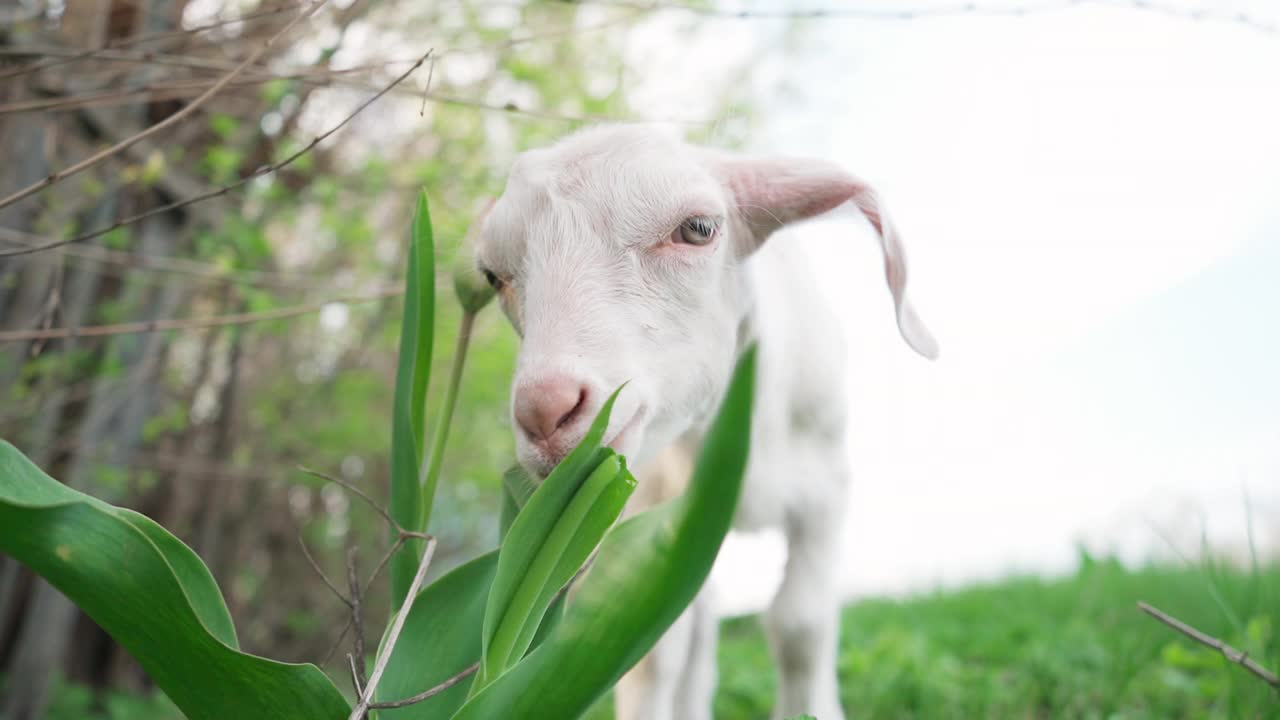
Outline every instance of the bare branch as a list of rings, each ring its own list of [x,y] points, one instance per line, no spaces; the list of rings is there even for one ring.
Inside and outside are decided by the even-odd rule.
[[[284,290],[318,290],[331,291],[344,288],[332,278],[264,270],[235,270],[208,263],[172,256],[158,256],[112,250],[99,246],[63,246],[58,251],[79,260],[116,265],[128,270],[142,270],[172,273],[217,282],[221,282]],[[45,237],[0,226],[0,239],[29,247],[47,241]]]
[[[109,226],[70,238],[15,250],[0,250],[0,257],[29,254],[91,239],[104,235],[116,229],[154,215],[177,209],[214,197],[221,195],[289,165],[350,122],[358,114],[398,85],[424,63],[433,51],[428,50],[415,64],[357,107],[342,120],[328,130],[315,137],[310,143],[281,161],[260,168],[246,177],[217,189],[164,205],[122,219]]]
[[[352,622],[355,631],[354,635],[352,661],[353,681],[357,694],[361,694],[366,683],[364,668],[365,646],[364,628],[362,610],[362,591],[358,576],[357,565],[357,548],[351,547],[347,554],[347,576],[349,588],[351,595],[351,612]]]
[[[350,669],[353,687],[358,696],[363,692],[363,686],[364,682],[361,678],[358,671],[354,654],[348,652],[347,657]]]
[[[1206,634],[1144,602],[1138,601],[1138,607],[1141,611],[1202,644],[1217,650],[1230,661],[1242,666],[1274,688],[1280,691],[1280,677],[1249,658],[1247,653],[1238,650],[1218,639]]]
[[[367,593],[383,569],[387,564],[392,556],[399,550],[406,541],[412,537],[416,537],[417,534],[402,533],[398,536],[396,540],[384,555],[368,579],[365,586],[365,593]]]
[[[51,328],[40,330],[0,331],[0,344],[23,341],[84,337],[95,337],[172,330],[185,330],[248,324],[294,317],[318,312],[332,303],[360,303],[403,294],[403,288],[384,288],[368,295],[340,297],[266,311],[238,313],[200,318],[182,319],[166,319],[96,326]]]
[[[345,638],[347,633],[352,628],[352,618],[348,615],[345,623],[337,638],[330,647],[319,664],[322,667],[327,665],[332,658],[337,649]]]
[[[179,80],[164,80],[127,87],[69,95],[59,95],[56,88],[46,89],[55,96],[0,104],[0,115],[71,110],[89,107],[119,105],[144,100],[148,102],[189,97],[205,91],[216,82],[215,78],[192,77]],[[275,80],[295,80],[313,85],[343,84],[339,78],[377,71],[392,65],[415,61],[396,60],[338,69],[326,70],[305,68],[292,71],[270,72],[248,72],[227,86],[226,90],[256,87]],[[163,56],[147,59],[141,54],[135,62],[158,64],[199,64],[211,69],[221,69],[228,64],[220,61],[198,61],[180,57],[172,61],[162,61]],[[354,86],[368,90],[367,83]]]
[[[342,479],[300,465],[296,468],[302,472],[316,478],[342,487],[356,495],[366,502],[369,506],[381,515],[400,535],[405,536],[411,535],[391,516],[389,512],[372,498],[356,486]]]
[[[225,20],[216,21],[200,26],[185,29],[139,34],[118,39],[101,48],[86,48],[71,56],[60,58],[51,58],[15,68],[0,74],[0,79],[5,79],[89,58],[108,48],[121,48],[176,37],[185,37],[226,26],[275,15],[298,8],[301,3],[292,3],[284,5],[267,8]]]
[[[175,124],[190,115],[230,83],[242,72],[264,55],[276,41],[303,20],[314,14],[327,0],[317,0],[261,45],[205,92],[176,112],[157,123],[71,166],[56,172],[41,180],[0,199],[0,208],[10,205],[66,178],[79,173],[105,160],[130,146]]]
[[[304,556],[312,568],[330,590],[349,608],[354,608],[353,601],[347,598],[326,575],[310,552],[303,538],[299,535],[298,540]]]
[[[360,697],[359,701],[349,716],[348,720],[364,720],[374,694],[397,643],[407,617],[411,611],[415,600],[424,581],[436,546],[436,538],[430,537],[427,542],[423,555],[402,606],[396,614],[383,649],[379,654],[372,674]]]
[[[370,709],[391,709],[403,707],[419,703],[449,689],[476,672],[479,668],[481,662],[477,661],[458,673],[435,686],[416,695],[401,700],[378,702],[370,704]]]

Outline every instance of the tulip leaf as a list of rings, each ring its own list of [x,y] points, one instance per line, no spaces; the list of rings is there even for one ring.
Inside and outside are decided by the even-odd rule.
[[[425,192],[420,195],[412,226],[393,408],[391,490],[390,513],[405,530],[425,531],[423,492],[420,481],[420,472],[425,450],[425,398],[429,380],[433,342],[435,280],[433,236],[427,199]],[[418,565],[422,543],[405,543],[391,560],[392,608],[398,609],[407,593]]]
[[[486,650],[482,677],[494,678],[523,656],[530,646],[547,610],[555,596],[573,577],[597,546],[605,532],[617,518],[635,486],[635,480],[626,469],[624,461],[610,450],[605,450],[602,459],[571,499],[544,540],[516,591]],[[519,542],[519,537],[513,534],[509,541]]]
[[[126,649],[186,716],[194,720],[254,717],[306,720],[342,720],[351,709],[332,682],[315,666],[282,663],[239,652],[230,614],[210,572],[194,552],[153,521],[137,513],[115,507],[59,483],[39,469],[9,443],[0,440],[0,551],[21,561],[60,590]]]
[[[481,686],[491,680],[486,671],[492,671],[505,664],[505,657],[496,661],[490,660],[487,653],[500,624],[506,616],[513,598],[558,519],[589,475],[611,451],[600,447],[620,388],[607,400],[578,446],[555,468],[519,512],[505,536],[499,557],[498,568],[487,604],[482,633],[482,645],[485,655],[478,681]]]

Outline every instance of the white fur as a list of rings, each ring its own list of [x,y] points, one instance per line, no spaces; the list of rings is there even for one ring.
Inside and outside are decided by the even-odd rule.
[[[556,402],[545,410],[563,421],[550,438],[516,428],[517,453],[527,468],[543,476],[576,444],[608,394],[625,381],[605,439],[639,467],[640,487],[629,511],[634,512],[667,498],[684,486],[699,437],[717,406],[740,350],[753,339],[760,345],[752,450],[736,523],[739,528],[782,528],[790,549],[783,583],[765,619],[781,678],[775,718],[810,712],[822,720],[842,720],[834,669],[838,636],[837,545],[849,476],[845,447],[844,350],[836,314],[821,302],[799,246],[765,241],[778,228],[848,203],[860,208],[881,232],[888,279],[903,337],[925,356],[934,356],[937,347],[905,299],[905,255],[871,188],[842,170],[817,161],[752,159],[696,148],[650,128],[613,125],[582,131],[547,149],[526,152],[514,164],[505,191],[487,216],[477,248],[478,264],[503,279],[502,305],[523,339],[513,393],[524,408]],[[716,623],[705,591],[648,656],[618,687],[618,720],[698,720],[710,717],[715,680]],[[718,238],[706,247],[672,242],[673,232],[690,216],[724,217]],[[582,398],[576,409],[552,399],[546,388],[558,382],[574,389],[558,396]]]

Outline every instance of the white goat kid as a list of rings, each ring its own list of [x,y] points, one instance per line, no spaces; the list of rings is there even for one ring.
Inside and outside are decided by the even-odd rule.
[[[752,338],[760,340],[753,442],[736,528],[781,528],[789,544],[784,579],[765,619],[781,678],[775,718],[810,712],[822,720],[841,720],[835,665],[838,635],[837,544],[849,477],[845,445],[844,352],[836,315],[823,305],[798,247],[764,241],[781,227],[851,203],[878,229],[901,334],[915,351],[932,359],[937,345],[905,299],[905,254],[873,191],[859,179],[824,162],[749,158],[693,147],[654,128],[610,125],[579,132],[546,149],[527,151],[513,164],[505,191],[488,213],[477,246],[478,265],[498,290],[504,310],[522,339],[512,401],[518,459],[541,478],[575,446],[611,391],[630,380],[616,404],[606,438],[639,469],[640,485],[631,512],[670,497],[686,483],[694,450],[722,395],[739,352]],[[689,720],[710,718],[715,682],[716,622],[705,592],[618,687],[618,720]]]

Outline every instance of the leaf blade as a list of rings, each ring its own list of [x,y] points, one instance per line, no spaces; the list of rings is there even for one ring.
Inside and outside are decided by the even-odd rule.
[[[434,272],[434,242],[426,191],[420,194],[413,220],[393,405],[391,498],[389,510],[395,520],[406,530],[423,532],[423,503],[420,473],[424,452],[425,404],[433,347],[435,277]],[[401,606],[416,571],[421,549],[420,543],[405,543],[391,560],[392,609],[396,611]]]
[[[122,645],[189,718],[200,720],[234,717],[272,717],[285,719],[344,718],[351,709],[329,679],[315,666],[286,664],[243,653],[236,648],[232,621],[207,569],[193,552],[161,527],[142,515],[111,506],[67,487],[45,474],[10,444],[0,440],[0,549],[27,565],[61,591]]]

